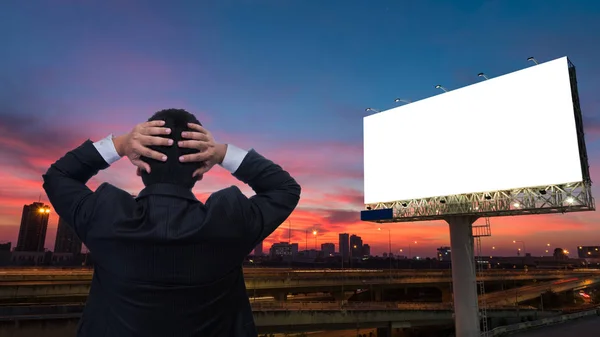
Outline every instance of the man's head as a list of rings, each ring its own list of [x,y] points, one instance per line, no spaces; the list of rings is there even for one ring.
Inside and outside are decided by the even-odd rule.
[[[201,124],[194,115],[182,109],[167,109],[155,113],[148,121],[161,120],[165,121],[164,127],[171,129],[171,133],[162,137],[173,139],[173,145],[169,146],[150,146],[150,148],[159,152],[164,153],[167,157],[167,161],[163,162],[149,158],[143,157],[141,158],[150,165],[150,173],[143,171],[138,171],[146,187],[147,186],[159,183],[175,184],[191,189],[198,179],[192,176],[195,170],[200,167],[202,163],[183,163],[178,160],[180,156],[188,154],[197,153],[197,150],[185,148],[181,148],[176,144],[183,139],[181,135],[183,131],[192,131],[187,127],[188,123]]]

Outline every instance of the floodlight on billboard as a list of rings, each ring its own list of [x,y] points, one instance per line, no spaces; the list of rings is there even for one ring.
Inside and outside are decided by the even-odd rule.
[[[564,57],[448,92],[440,85],[435,87],[446,91],[439,95],[364,117],[364,203],[373,210],[394,208],[394,221],[405,221],[438,219],[448,215],[474,214],[484,216],[558,212],[594,209],[576,82],[575,67]]]

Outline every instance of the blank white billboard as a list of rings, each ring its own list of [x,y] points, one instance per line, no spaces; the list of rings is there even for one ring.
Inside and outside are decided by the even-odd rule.
[[[521,188],[583,181],[568,70],[568,59],[564,57],[502,76],[378,113],[364,118],[364,188],[365,204]]]

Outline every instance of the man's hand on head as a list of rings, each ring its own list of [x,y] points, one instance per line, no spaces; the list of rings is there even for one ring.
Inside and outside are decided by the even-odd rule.
[[[127,156],[132,163],[140,169],[150,173],[150,168],[149,164],[140,159],[142,156],[160,161],[167,161],[166,155],[157,151],[152,150],[147,146],[169,146],[173,144],[173,139],[162,137],[159,135],[167,135],[171,133],[171,129],[163,127],[166,122],[158,120],[141,123],[135,126],[131,132],[114,138],[113,141],[117,153],[121,156]]]
[[[178,147],[193,149],[200,151],[197,153],[185,155],[180,157],[180,162],[203,162],[202,166],[193,173],[193,176],[201,178],[203,174],[209,171],[214,166],[223,162],[227,148],[227,144],[220,144],[216,143],[211,133],[200,125],[192,123],[188,123],[188,127],[193,131],[186,131],[182,132],[182,138],[186,139],[179,142]]]

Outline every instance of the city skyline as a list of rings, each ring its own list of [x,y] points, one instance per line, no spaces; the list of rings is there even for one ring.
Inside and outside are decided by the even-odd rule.
[[[392,253],[411,248],[413,255],[434,256],[438,247],[449,245],[447,224],[440,221],[378,225],[359,221],[362,203],[362,119],[368,106],[381,110],[395,106],[395,97],[413,101],[441,93],[433,86],[441,82],[448,91],[479,81],[478,72],[493,77],[533,65],[525,60],[532,55],[541,62],[567,55],[576,66],[594,194],[600,196],[600,97],[596,94],[600,69],[600,47],[595,43],[600,5],[595,2],[565,3],[551,0],[542,5],[508,1],[462,4],[423,2],[406,5],[391,1],[368,4],[344,2],[342,13],[335,1],[324,4],[264,2],[251,18],[244,14],[251,4],[196,4],[187,6],[127,4],[109,0],[101,5],[81,4],[2,4],[0,13],[11,13],[12,20],[0,20],[7,52],[0,56],[0,170],[0,242],[11,241],[16,246],[22,207],[41,198],[41,176],[53,161],[87,139],[98,140],[109,134],[124,133],[159,109],[174,107],[189,109],[212,131],[218,141],[229,142],[246,149],[253,148],[278,163],[296,177],[303,189],[299,207],[264,244],[265,249],[276,242],[296,241],[304,249],[306,231],[317,230],[317,243],[339,243],[339,233],[354,233],[370,244],[373,256],[388,251],[388,233],[392,242]],[[492,237],[482,239],[483,251],[496,251],[501,255],[515,255],[520,245],[512,241],[524,241],[529,254],[544,255],[548,244],[575,252],[577,246],[600,245],[600,216],[597,211],[573,214],[491,218]],[[89,185],[94,189],[104,180],[137,195],[143,184],[126,158],[94,177]],[[221,168],[216,168],[193,191],[203,202],[212,191],[239,183]],[[59,217],[51,210],[44,247],[53,250]],[[100,28],[108,16],[114,24]],[[311,234],[307,247],[314,246]],[[49,202],[43,193],[40,201]],[[250,195],[248,187],[241,190]]]

